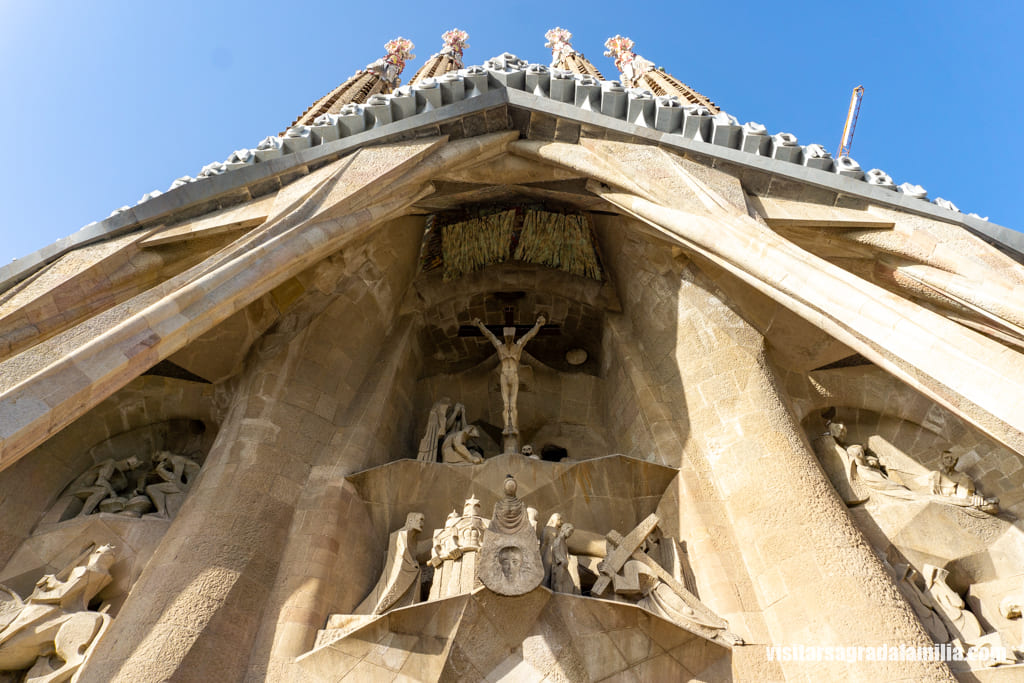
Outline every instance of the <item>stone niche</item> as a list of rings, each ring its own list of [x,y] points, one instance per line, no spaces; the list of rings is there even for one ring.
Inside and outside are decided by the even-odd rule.
[[[53,502],[0,573],[0,583],[22,595],[28,595],[40,575],[60,571],[87,548],[106,544],[115,547],[116,561],[110,569],[112,580],[96,597],[115,614],[160,541],[185,498],[191,483],[200,470],[217,431],[200,419],[176,418],[153,423],[118,433],[74,455],[63,472],[74,472],[69,482],[50,481]],[[177,471],[180,480],[169,483]]]
[[[932,615],[942,613],[926,606],[946,600],[963,604],[968,616],[963,617],[987,638],[1012,647],[1020,642],[1020,622],[1008,619],[999,605],[1017,594],[1024,579],[1024,537],[1015,480],[1021,472],[1019,457],[988,442],[941,410],[932,410],[922,424],[901,416],[842,406],[805,417],[804,428],[819,460],[853,518],[912,606],[925,612],[919,617],[939,643],[956,640],[955,627]],[[937,587],[927,587],[937,577],[942,578]]]
[[[436,273],[422,274],[414,284],[424,322],[417,339],[422,360],[414,391],[417,423],[407,445],[415,450],[434,402],[446,397],[465,406],[467,421],[478,425],[482,433],[478,440],[485,458],[501,452],[502,408],[499,361],[491,344],[473,329],[471,322],[475,317],[494,327],[510,319],[521,328],[534,323],[537,315],[545,315],[548,327],[525,346],[519,369],[518,417],[520,445],[531,445],[535,453],[549,461],[574,460],[603,456],[619,449],[606,427],[608,421],[605,383],[600,374],[605,355],[604,318],[618,307],[610,284],[531,264],[503,264],[460,277],[457,289]]]

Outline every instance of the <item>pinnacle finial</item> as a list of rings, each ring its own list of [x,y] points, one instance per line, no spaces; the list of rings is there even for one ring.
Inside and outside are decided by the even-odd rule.
[[[605,45],[607,50],[603,55],[614,58],[615,67],[622,73],[623,84],[632,88],[643,74],[654,69],[654,64],[648,60],[633,53],[634,42],[630,38],[617,35],[606,40]]]
[[[405,61],[415,58],[415,55],[411,52],[414,47],[413,42],[400,36],[386,43],[384,47],[387,54],[384,59],[390,63],[400,64],[403,68]]]
[[[570,42],[572,37],[572,33],[566,29],[556,27],[547,31],[544,36],[548,41],[544,46],[552,50],[552,61],[557,63],[575,51]]]
[[[449,56],[461,66],[464,49],[468,47],[468,32],[454,28],[442,34],[443,47],[440,54]]]
[[[411,51],[414,47],[413,42],[400,36],[385,43],[385,56],[366,66],[366,71],[377,74],[392,88],[396,88],[401,82],[400,76],[405,66],[406,61],[416,57]]]

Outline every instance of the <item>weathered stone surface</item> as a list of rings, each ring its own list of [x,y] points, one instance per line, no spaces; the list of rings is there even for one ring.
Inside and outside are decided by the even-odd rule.
[[[929,646],[934,617],[966,644],[1009,639],[1020,625],[999,610],[1019,589],[1024,509],[1023,271],[1019,263],[929,210],[903,210],[902,196],[880,186],[846,194],[852,180],[768,156],[753,132],[747,141],[760,155],[694,141],[680,146],[651,124],[650,96],[601,86],[578,80],[574,90],[586,103],[636,119],[603,127],[597,110],[565,118],[562,100],[526,112],[527,101],[494,85],[459,121],[419,109],[438,100],[412,91],[371,104],[397,120],[367,119],[343,158],[316,149],[350,143],[293,132],[289,154],[257,161],[156,197],[111,223],[160,216],[161,223],[71,252],[0,296],[0,579],[26,594],[39,574],[60,569],[89,543],[123,546],[102,599],[110,605],[79,680],[740,680],[994,680],[1001,674],[925,661],[769,661],[764,646]],[[584,215],[601,269],[593,278],[507,257],[453,279],[429,267],[432,212],[518,211],[534,205]],[[497,67],[456,76],[482,92],[491,80],[552,92],[555,77],[505,54]],[[909,479],[924,475],[935,489],[924,498],[862,497],[832,475],[860,467],[913,492]],[[561,339],[527,335],[512,352],[497,339],[459,336],[475,319],[556,325]],[[827,457],[823,411],[831,407],[850,430],[838,465]],[[167,517],[128,517],[115,499],[147,498]],[[132,467],[129,459],[168,450],[160,470]],[[230,174],[275,181],[261,188],[232,185]],[[70,498],[99,511],[66,515]],[[374,137],[389,126],[405,143]],[[654,515],[657,531],[631,533]],[[427,137],[445,129],[462,139]]]

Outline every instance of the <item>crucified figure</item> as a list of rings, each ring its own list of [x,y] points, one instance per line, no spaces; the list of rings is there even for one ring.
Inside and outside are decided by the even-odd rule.
[[[546,322],[545,315],[539,315],[536,324],[517,341],[515,341],[515,327],[503,327],[504,342],[498,339],[477,317],[472,322],[493,345],[497,351],[501,365],[500,383],[504,409],[504,425],[503,434],[518,434],[517,398],[519,385],[518,370],[523,348],[539,331]]]

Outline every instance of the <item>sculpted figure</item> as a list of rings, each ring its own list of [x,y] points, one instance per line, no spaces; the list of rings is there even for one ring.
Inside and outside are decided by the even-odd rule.
[[[481,547],[486,521],[480,515],[480,501],[472,496],[465,501],[463,512],[461,516],[453,510],[450,514],[444,528],[434,531],[432,554],[428,564],[435,568],[428,599],[433,600],[471,592],[476,582],[477,554]]]
[[[85,516],[94,512],[103,500],[116,497],[129,485],[125,473],[137,468],[142,464],[141,460],[134,456],[121,460],[108,459],[98,464],[86,472],[72,487],[72,494],[84,500],[83,507],[77,516]]]
[[[509,474],[504,483],[504,497],[495,504],[492,519],[484,533],[479,560],[478,577],[487,588],[496,593],[508,596],[523,595],[542,584],[544,577],[544,570],[537,531],[530,517],[536,514],[532,508],[528,509],[517,496],[517,483]]]
[[[37,683],[56,683],[70,679],[86,659],[110,621],[109,615],[88,611],[88,603],[112,580],[109,571],[115,560],[114,548],[108,544],[96,548],[56,575],[46,575],[39,579],[32,594],[24,602],[13,592],[0,585],[0,671],[17,671],[31,666],[26,679]],[[55,669],[51,664],[53,653],[64,662]]]
[[[185,456],[175,454],[168,451],[158,451],[153,457],[156,474],[164,481],[146,487],[146,492],[152,500],[157,511],[156,515],[166,518],[170,516],[168,505],[171,501],[179,503],[198,474],[201,468],[194,460]]]
[[[1013,648],[1006,643],[999,632],[984,633],[978,618],[968,609],[960,595],[947,584],[948,571],[926,563],[923,568],[926,590],[945,621],[953,642],[962,650],[966,650],[965,645],[979,647],[988,646],[989,659],[985,662],[988,667],[1015,663],[1013,656]],[[1006,657],[997,657],[998,652],[1006,652]]]
[[[905,500],[927,500],[960,507],[976,516],[981,512],[993,514],[998,512],[998,498],[987,498],[976,493],[973,480],[967,475],[955,469],[959,458],[948,451],[943,454],[941,469],[912,478],[902,477],[903,484],[892,480],[877,457],[860,444],[846,444],[847,428],[841,423],[829,421],[827,435],[833,438],[839,453],[844,461],[849,484],[856,495],[855,499],[848,499],[846,503],[853,504],[866,501],[869,497],[863,488],[877,492],[889,497]]]
[[[389,539],[386,563],[379,579],[372,591],[356,609],[353,614],[379,615],[393,608],[405,606],[419,602],[419,595],[421,568],[415,557],[416,543],[419,533],[423,530],[424,517],[423,513],[413,512],[407,515],[405,525],[391,534]]]
[[[529,526],[529,520],[524,503],[517,496],[517,484],[514,478],[509,474],[504,483],[504,497],[495,504],[490,528],[499,533],[514,534]]]
[[[424,434],[419,446],[417,460],[424,462],[436,462],[439,447],[447,434],[453,430],[461,430],[466,428],[465,407],[459,402],[452,408],[451,399],[445,397],[436,402],[431,408]]]
[[[550,586],[551,582],[551,572],[554,561],[553,554],[555,542],[560,533],[564,523],[560,513],[554,513],[550,517],[541,534],[541,555],[544,568],[544,584]]]
[[[471,425],[466,428],[451,432],[445,437],[442,447],[443,463],[458,463],[467,462],[478,464],[483,462],[483,458],[476,453],[469,450],[467,446],[467,440],[481,435],[476,425]]]
[[[518,434],[518,424],[517,401],[519,382],[518,370],[522,353],[525,346],[539,331],[546,322],[546,318],[541,314],[537,319],[536,324],[517,341],[515,341],[515,327],[504,327],[503,332],[504,341],[498,339],[477,317],[472,322],[492,344],[497,351],[501,366],[500,382],[504,411],[504,434]]]
[[[568,550],[567,540],[573,534],[575,527],[570,523],[563,523],[552,544],[551,555],[550,580],[550,586],[553,591],[572,594],[580,594],[579,579],[572,574],[571,557]]]
[[[996,514],[999,510],[999,500],[995,497],[985,497],[976,493],[975,484],[972,478],[968,474],[955,470],[959,457],[947,450],[941,455],[941,466],[939,470],[931,473],[932,493],[954,499],[960,499],[953,502],[970,506],[991,514]]]
[[[951,635],[958,637],[967,644],[972,644],[978,641],[984,633],[976,616],[968,610],[961,596],[946,583],[949,571],[926,563],[923,567],[925,583],[927,593],[938,608],[940,613],[951,627]]]
[[[829,435],[834,439],[846,462],[847,474],[855,491],[861,485],[890,497],[908,500],[915,499],[917,495],[905,486],[891,480],[882,469],[879,459],[859,444],[846,445],[847,429],[844,424],[836,422],[828,422]],[[862,495],[863,500],[867,500],[868,495]]]
[[[593,596],[604,597],[611,589],[610,599],[636,600],[638,606],[708,638],[730,646],[743,643],[741,638],[728,630],[728,623],[710,610],[677,579],[642,549],[660,522],[658,516],[652,513],[625,537],[613,529],[607,535],[607,556],[597,565],[600,575],[592,590]]]
[[[939,643],[951,642],[952,638],[940,614],[940,609],[928,593],[919,586],[920,575],[910,564],[896,564],[895,568],[899,577],[899,587],[903,588],[903,592],[915,613],[921,621],[930,635]]]

